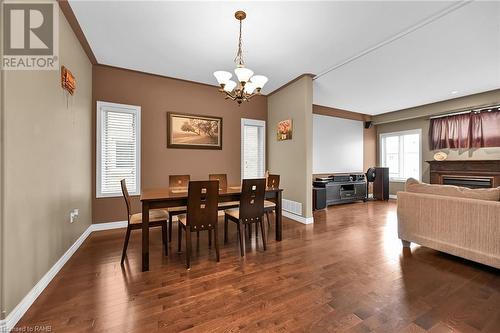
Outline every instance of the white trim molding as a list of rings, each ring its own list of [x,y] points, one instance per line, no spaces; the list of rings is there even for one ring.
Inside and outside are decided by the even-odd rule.
[[[7,316],[4,320],[0,320],[0,333],[10,332],[30,307],[61,269],[78,249],[92,232],[97,231],[108,230],[120,228],[125,228],[127,225],[127,221],[120,221],[116,222],[91,224],[74,243],[36,284],[28,293]]]
[[[314,218],[312,217],[305,217],[288,212],[289,211],[282,210],[282,216],[286,217],[295,221],[299,222],[303,224],[310,224],[314,223]]]

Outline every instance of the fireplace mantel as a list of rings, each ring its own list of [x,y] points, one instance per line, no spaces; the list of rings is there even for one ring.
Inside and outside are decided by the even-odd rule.
[[[430,180],[432,184],[441,184],[445,183],[445,179],[451,177],[467,179],[469,178],[484,179],[490,179],[491,187],[496,187],[500,186],[500,160],[452,160],[438,161],[433,160],[427,161],[430,165]]]

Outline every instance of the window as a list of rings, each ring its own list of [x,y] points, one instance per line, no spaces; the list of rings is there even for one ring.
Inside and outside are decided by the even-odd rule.
[[[96,158],[96,197],[110,197],[122,195],[120,183],[121,179],[126,179],[127,189],[131,195],[136,195],[140,194],[140,106],[125,105],[98,101],[97,103]]]
[[[392,181],[404,181],[409,177],[421,180],[421,129],[391,133],[385,133],[380,135],[380,159],[382,166],[389,168],[389,176]]]
[[[241,143],[242,179],[257,178],[263,178],[265,175],[265,121],[248,119],[241,119]]]

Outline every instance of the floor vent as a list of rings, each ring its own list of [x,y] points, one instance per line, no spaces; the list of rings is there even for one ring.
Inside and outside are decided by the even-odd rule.
[[[286,199],[282,199],[283,210],[298,215],[302,215],[302,203]]]

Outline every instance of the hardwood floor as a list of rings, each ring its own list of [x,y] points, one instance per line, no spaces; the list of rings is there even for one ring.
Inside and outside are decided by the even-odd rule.
[[[186,271],[184,254],[176,254],[176,236],[170,246],[170,257],[162,256],[160,229],[151,231],[150,272],[140,272],[140,232],[132,233],[125,268],[120,267],[120,256],[125,229],[93,233],[59,273],[18,324],[17,329],[36,326],[48,326],[55,332],[297,332],[500,332],[500,274],[498,270],[422,247],[412,246],[412,253],[404,253],[397,237],[396,202],[370,202],[337,206],[315,213],[315,224],[303,225],[284,218],[283,242],[277,242],[269,235],[267,252],[263,252],[261,242],[247,241],[247,256],[240,258],[235,227],[231,224],[229,244],[221,246],[221,262],[215,263],[215,249],[208,249],[206,233],[202,234],[198,249],[194,246],[191,271]]]

